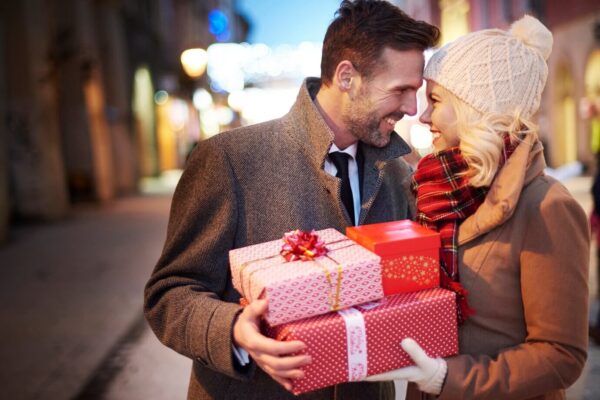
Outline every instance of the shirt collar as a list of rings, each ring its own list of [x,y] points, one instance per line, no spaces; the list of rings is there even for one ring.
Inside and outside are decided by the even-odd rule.
[[[336,143],[332,143],[330,149],[328,153],[336,152],[336,151],[348,154],[349,155],[354,159],[356,159],[356,155],[358,146],[358,142],[355,143],[347,147],[343,150],[341,150],[334,144]]]

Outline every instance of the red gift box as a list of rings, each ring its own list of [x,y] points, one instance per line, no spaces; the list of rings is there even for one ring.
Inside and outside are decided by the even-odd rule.
[[[412,359],[401,349],[400,342],[407,337],[415,339],[430,357],[443,357],[457,354],[458,350],[456,305],[454,292],[438,288],[418,292],[404,293],[384,298],[378,301],[273,327],[265,323],[263,328],[266,335],[281,341],[300,340],[306,344],[306,348],[298,354],[309,354],[312,358],[312,363],[303,368],[305,377],[292,381],[292,391],[295,395],[344,382],[358,381],[368,376],[392,370],[413,364]]]
[[[399,220],[390,222],[356,226],[346,228],[346,236],[375,253],[381,257],[383,289],[385,296],[401,293],[415,291],[439,286],[439,258],[440,238],[439,233],[424,227],[410,220]]]

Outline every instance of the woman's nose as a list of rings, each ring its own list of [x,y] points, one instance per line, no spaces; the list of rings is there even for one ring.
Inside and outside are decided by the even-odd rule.
[[[421,123],[430,125],[431,123],[431,108],[429,105],[423,112],[419,118],[419,120]]]

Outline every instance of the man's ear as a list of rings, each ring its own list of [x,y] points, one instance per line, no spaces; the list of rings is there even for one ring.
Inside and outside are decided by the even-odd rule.
[[[347,60],[342,60],[338,65],[335,70],[333,83],[337,86],[340,91],[344,92],[348,92],[352,87],[353,78],[358,74],[351,62]]]

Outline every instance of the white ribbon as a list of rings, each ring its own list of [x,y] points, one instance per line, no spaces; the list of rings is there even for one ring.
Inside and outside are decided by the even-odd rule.
[[[350,308],[338,311],[344,321],[346,330],[347,345],[348,363],[348,382],[363,380],[367,375],[367,343],[366,330],[364,318],[361,312],[354,308]]]

